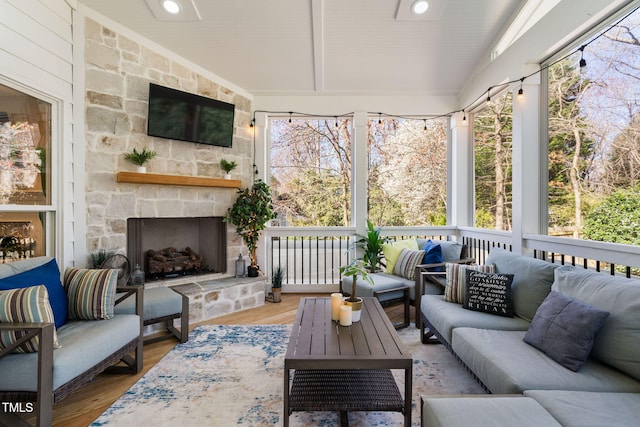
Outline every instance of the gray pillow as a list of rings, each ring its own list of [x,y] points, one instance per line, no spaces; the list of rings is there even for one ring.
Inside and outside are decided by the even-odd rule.
[[[559,265],[531,257],[510,252],[494,246],[490,252],[484,264],[494,264],[496,273],[514,275],[512,286],[512,291],[515,315],[531,322],[538,308],[550,291],[554,278],[554,271]]]
[[[460,260],[461,256],[462,247],[463,247],[461,243],[457,242],[449,241],[441,241],[433,240],[434,243],[440,244],[442,251],[442,256],[443,262],[451,262]]]
[[[524,337],[525,342],[535,347],[560,364],[573,371],[577,371],[582,367],[592,348],[596,334],[608,316],[610,312],[598,309],[567,297],[552,290],[538,309],[527,332]]]

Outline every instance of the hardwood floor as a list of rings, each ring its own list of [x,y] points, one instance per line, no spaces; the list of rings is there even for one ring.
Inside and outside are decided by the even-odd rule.
[[[135,375],[98,375],[94,381],[84,386],[61,401],[54,407],[53,426],[76,427],[86,427],[99,416],[178,343],[174,339],[154,343],[144,346],[144,366],[142,371]],[[286,324],[293,323],[299,302],[301,297],[318,296],[328,296],[324,294],[283,294],[281,303],[275,304],[266,302],[264,306],[235,313],[215,318],[203,323],[210,324]],[[385,310],[393,322],[403,320],[402,305],[396,305]]]

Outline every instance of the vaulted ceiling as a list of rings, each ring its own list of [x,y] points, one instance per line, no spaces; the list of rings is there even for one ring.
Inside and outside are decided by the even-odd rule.
[[[520,0],[430,0],[431,6],[427,14],[419,18],[408,11],[414,0],[180,0],[186,6],[194,5],[201,19],[182,21],[157,19],[150,6],[156,6],[161,0],[78,0],[84,5],[257,96],[264,95],[456,95],[476,64],[486,60],[501,34],[524,2]]]

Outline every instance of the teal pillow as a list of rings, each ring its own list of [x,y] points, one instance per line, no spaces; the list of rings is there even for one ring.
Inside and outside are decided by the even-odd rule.
[[[47,289],[50,304],[53,311],[55,322],[55,327],[58,328],[65,324],[67,319],[67,298],[66,293],[60,281],[60,272],[55,258],[45,264],[15,275],[0,279],[0,290],[5,290],[44,285]]]

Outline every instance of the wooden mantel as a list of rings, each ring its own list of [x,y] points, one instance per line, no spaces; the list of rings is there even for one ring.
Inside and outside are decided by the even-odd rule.
[[[160,174],[144,173],[121,171],[116,174],[116,181],[120,183],[154,184],[161,185],[195,186],[206,187],[240,188],[241,184],[241,180],[231,180],[215,178],[190,176],[184,176]]]

